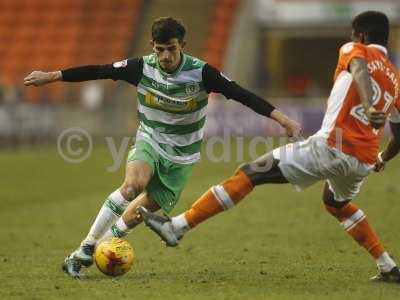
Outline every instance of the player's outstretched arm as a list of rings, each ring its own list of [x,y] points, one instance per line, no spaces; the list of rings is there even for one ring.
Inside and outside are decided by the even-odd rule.
[[[373,90],[370,76],[368,72],[367,63],[365,59],[356,57],[351,60],[349,67],[351,73],[356,84],[357,89],[360,99],[362,105],[372,127],[376,129],[382,127],[385,123],[387,117],[386,112],[378,111],[372,106],[373,100]]]
[[[24,85],[26,86],[30,86],[32,85],[38,87],[38,86],[42,86],[49,83],[58,81],[62,81],[62,73],[61,71],[47,72],[38,71],[34,71],[24,78]]]
[[[111,64],[99,65],[88,65],[75,67],[53,72],[34,71],[26,77],[24,79],[24,85],[29,86],[42,86],[49,83],[57,81],[72,82],[78,82],[102,79],[123,80],[133,85],[137,86],[142,76],[143,62],[143,58],[133,58]]]
[[[288,136],[295,137],[299,137],[301,130],[301,126],[296,121],[292,120],[277,109],[270,103],[225,77],[215,68],[207,64],[203,68],[203,78],[207,92],[214,92],[223,94],[228,99],[232,99],[248,107],[254,111],[262,115],[273,119],[286,129]]]

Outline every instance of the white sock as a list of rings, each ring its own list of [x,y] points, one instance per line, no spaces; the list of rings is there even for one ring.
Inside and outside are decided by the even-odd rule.
[[[392,268],[396,266],[396,264],[392,258],[391,258],[387,252],[384,252],[376,261],[378,268],[381,272],[386,273],[384,272],[389,272]]]
[[[172,225],[175,230],[183,234],[189,230],[190,230],[190,226],[184,215],[184,213],[182,213],[182,214],[175,217],[172,217],[171,220]]]
[[[126,236],[129,232],[130,230],[126,224],[123,220],[122,217],[120,217],[115,224],[111,226],[101,238],[101,240],[105,240],[114,237],[122,237]]]
[[[104,203],[97,216],[87,236],[80,245],[87,244],[94,245],[103,235],[110,227],[122,214],[125,209],[128,205],[129,201],[125,200],[118,188],[117,190],[110,194]]]

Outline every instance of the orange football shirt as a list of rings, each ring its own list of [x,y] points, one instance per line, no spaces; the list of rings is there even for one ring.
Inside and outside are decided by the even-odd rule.
[[[373,44],[367,45],[351,42],[342,46],[339,52],[339,58],[334,77],[334,85],[328,100],[327,110],[323,122],[321,129],[318,134],[327,138],[329,145],[357,158],[360,161],[373,165],[376,161],[379,149],[379,139],[383,132],[383,128],[376,130],[369,124],[368,119],[364,112],[357,89],[356,85],[349,70],[349,64],[353,58],[362,58],[366,60],[371,78],[373,90],[373,106],[378,110],[382,110],[388,112],[395,106],[400,110],[399,86],[400,81],[398,72],[387,56],[387,51],[385,47]]]

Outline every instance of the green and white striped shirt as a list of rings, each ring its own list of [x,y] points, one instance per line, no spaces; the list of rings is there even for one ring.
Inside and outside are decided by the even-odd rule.
[[[143,74],[137,86],[138,94],[138,113],[140,124],[137,134],[137,140],[143,140],[151,144],[158,153],[172,162],[186,164],[194,163],[200,159],[200,149],[204,131],[208,98],[203,81],[202,73],[205,62],[191,56],[184,54],[180,65],[176,71],[172,74],[165,73],[159,65],[156,54],[152,54],[143,58]]]
[[[152,54],[139,58],[132,58],[111,64],[83,66],[62,70],[63,81],[74,82],[102,79],[124,80],[138,87],[138,112],[140,124],[137,133],[137,140],[143,140],[151,144],[160,155],[174,163],[191,164],[200,159],[200,150],[206,118],[206,110],[208,102],[208,93],[212,92],[221,93],[228,99],[233,99],[250,108],[260,114],[269,117],[271,112],[275,109],[271,104],[238,85],[221,74],[218,70],[201,60],[182,53],[181,63],[175,72],[171,74],[165,72],[161,69],[156,54]]]

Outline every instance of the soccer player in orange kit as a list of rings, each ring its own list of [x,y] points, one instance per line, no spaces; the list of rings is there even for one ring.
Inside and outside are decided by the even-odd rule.
[[[386,251],[363,211],[351,202],[358,194],[364,179],[372,170],[379,171],[383,169],[385,163],[397,155],[400,148],[400,115],[399,78],[398,72],[389,59],[386,47],[389,35],[389,21],[385,14],[375,11],[367,11],[355,17],[352,23],[352,41],[341,47],[332,90],[328,100],[326,112],[321,129],[315,134],[304,141],[286,145],[262,156],[250,163],[246,163],[239,167],[233,176],[222,183],[212,187],[195,202],[189,210],[171,219],[154,214],[143,208],[138,208],[147,225],[154,231],[170,246],[176,246],[186,232],[205,220],[233,206],[249,194],[255,186],[267,183],[290,183],[300,189],[305,188],[321,180],[326,180],[323,197],[327,211],[337,219],[350,236],[369,252],[375,261],[379,272],[372,279],[384,281],[400,282],[400,271],[396,264]],[[388,115],[393,136],[385,150],[379,154],[379,142]]]

